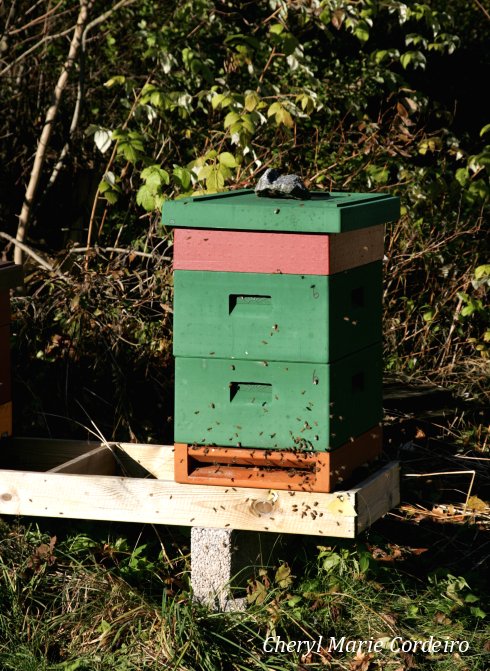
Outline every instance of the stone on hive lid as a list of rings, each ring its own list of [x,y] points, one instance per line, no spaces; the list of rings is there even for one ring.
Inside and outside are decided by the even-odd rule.
[[[295,175],[281,175],[277,169],[268,169],[260,178],[255,188],[255,193],[259,196],[264,197],[276,197],[300,199],[310,199],[310,193],[299,176]]]

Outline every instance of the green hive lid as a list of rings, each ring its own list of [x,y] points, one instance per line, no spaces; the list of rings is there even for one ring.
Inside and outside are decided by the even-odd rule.
[[[257,196],[252,189],[243,189],[202,196],[190,197],[164,202],[162,220],[163,226],[236,230],[273,231],[289,231],[311,233],[337,233],[381,224],[398,219],[400,212],[399,198],[379,193],[312,192],[311,199],[307,200],[261,197]]]

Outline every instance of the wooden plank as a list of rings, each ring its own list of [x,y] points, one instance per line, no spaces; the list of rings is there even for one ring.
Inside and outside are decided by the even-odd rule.
[[[330,364],[277,362],[268,360],[254,361],[188,357],[175,357],[175,412],[174,440],[179,443],[270,449],[309,449],[321,452],[338,448],[378,424],[382,418],[382,356],[380,343]]]
[[[10,297],[8,288],[0,291],[0,327],[10,323],[11,319],[10,306]]]
[[[259,489],[239,489],[205,486],[192,486],[157,480],[108,476],[68,475],[57,473],[28,473],[20,471],[0,471],[0,513],[4,514],[101,520],[223,528],[343,537],[353,537],[355,532],[355,515],[352,496],[347,492],[341,496],[351,503],[347,514],[340,514],[343,503],[336,494],[310,494],[282,492],[269,494]]]
[[[162,480],[172,481],[174,478],[174,450],[173,446],[152,445],[128,443],[118,443],[116,446],[116,454],[119,462],[121,463],[125,473],[131,474],[137,472],[135,467],[139,466],[144,474],[139,477],[153,477]]]
[[[97,447],[103,446],[101,442],[90,442],[86,441],[40,438],[14,437],[4,441],[0,454],[0,467],[4,468],[31,471],[46,471],[60,465]]]
[[[329,273],[334,274],[342,272],[360,265],[368,264],[383,258],[384,244],[384,224],[363,229],[350,231],[340,234],[330,235],[330,264]]]
[[[180,484],[167,480],[62,473],[58,472],[43,473],[9,470],[0,470],[0,514],[37,516],[199,526],[351,538],[355,536],[357,530],[366,526],[367,515],[365,509],[370,510],[369,524],[389,510],[381,502],[388,503],[385,488],[390,485],[396,490],[391,499],[397,499],[397,470],[388,481],[384,469],[353,490],[325,494],[267,491],[254,488],[231,488]],[[116,449],[134,458],[147,469],[160,470],[161,475],[172,479],[173,449],[169,446],[118,444]],[[71,445],[65,446],[65,453],[87,448],[87,443],[73,440]],[[356,505],[363,506],[362,524],[356,524]],[[100,454],[111,451],[100,445],[95,451]],[[80,467],[86,465],[89,460],[81,458],[77,463]],[[92,445],[85,457],[95,452]],[[55,441],[44,441],[45,448]],[[17,447],[21,450],[21,441],[17,441]]]
[[[174,303],[173,352],[175,356],[230,358],[254,360],[324,363],[333,362],[382,339],[382,262],[376,261],[333,275],[294,275],[176,270],[174,274]]]
[[[10,262],[0,262],[0,290],[8,289],[22,285],[23,281],[23,269],[21,265],[16,265]]]
[[[387,512],[399,504],[400,500],[399,477],[399,464],[396,462],[391,462],[382,469],[363,482],[353,493],[355,498],[355,507],[357,512],[356,525],[356,534],[371,526],[374,522]]]
[[[219,271],[223,272],[308,275],[329,275],[383,259],[384,225],[338,234],[273,233],[253,231],[238,231],[203,229],[174,229],[174,253],[173,266],[175,270]]]
[[[41,438],[14,437],[4,441],[0,454],[0,467],[12,470],[41,471],[51,470],[93,450],[107,445],[103,442]],[[155,477],[161,479],[173,480],[174,465],[173,452],[173,446],[109,442],[108,445],[115,450],[116,458],[123,466],[129,470],[136,464]]]
[[[162,213],[162,225],[173,227],[271,231],[287,231],[307,233],[337,233],[381,224],[398,219],[400,211],[400,203],[399,198],[380,193],[312,192],[310,199],[301,201],[293,199],[275,198],[258,198],[252,190],[244,189],[202,197],[186,198],[165,201]]]
[[[76,457],[48,471],[48,473],[59,473],[85,475],[115,475],[116,471],[116,460],[114,456],[113,451],[110,447],[103,445],[92,450],[82,455]]]

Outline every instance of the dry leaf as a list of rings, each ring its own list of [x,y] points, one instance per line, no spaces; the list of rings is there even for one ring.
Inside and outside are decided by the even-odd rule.
[[[470,496],[467,502],[467,508],[480,512],[484,512],[490,508],[489,504],[484,501],[476,496]]]
[[[370,665],[371,667],[371,662],[374,656],[372,653],[367,653],[357,652],[355,659],[351,661],[350,671],[369,671]]]

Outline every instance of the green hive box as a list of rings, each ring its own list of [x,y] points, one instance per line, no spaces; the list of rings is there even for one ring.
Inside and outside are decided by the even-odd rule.
[[[277,273],[260,269],[242,273],[228,264],[226,269],[201,270],[194,256],[190,267],[180,263],[174,274],[175,443],[271,449],[307,449],[326,452],[338,448],[380,423],[382,415],[382,357],[381,342],[382,262],[359,262],[333,274],[297,274]],[[308,201],[258,197],[250,189],[165,202],[162,217],[163,226],[203,229],[202,240],[212,244],[214,232],[226,233],[226,243],[239,254],[243,235],[256,235],[247,247],[249,255],[253,245],[265,245],[277,233],[299,237],[318,236],[347,240],[358,231],[399,218],[399,199],[385,194],[314,193]],[[183,240],[192,238],[183,230]]]
[[[334,275],[296,275],[208,272],[177,270],[174,275],[174,356],[208,357],[328,363],[381,340],[382,263],[376,262]]]
[[[381,421],[381,345],[377,344],[332,364],[273,362],[269,363],[254,361],[181,357],[176,358],[175,427],[175,442],[191,444],[262,448],[266,449],[295,448],[319,451],[336,449]]]

